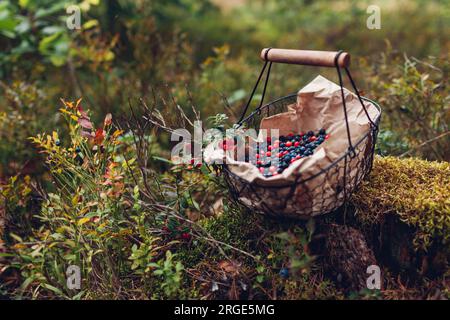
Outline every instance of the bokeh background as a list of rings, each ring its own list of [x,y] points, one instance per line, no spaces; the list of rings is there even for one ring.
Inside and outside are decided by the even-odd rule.
[[[100,118],[109,111],[116,117],[129,111],[128,102],[136,103],[140,98],[152,102],[155,96],[173,95],[180,106],[191,112],[189,95],[204,119],[219,113],[228,113],[231,122],[240,112],[260,70],[259,51],[264,47],[333,50],[343,49],[351,53],[353,58],[351,69],[359,87],[365,95],[379,102],[384,110],[380,146],[381,152],[398,155],[449,131],[448,82],[449,64],[450,8],[449,1],[347,1],[260,0],[242,1],[173,0],[167,1],[85,0],[78,3],[82,11],[80,30],[69,30],[66,25],[68,15],[64,9],[73,1],[57,0],[7,0],[0,3],[0,136],[2,140],[0,147],[0,174],[11,174],[35,153],[26,143],[26,138],[39,132],[52,130],[58,126],[59,99],[75,100],[82,96],[87,107]],[[268,91],[268,99],[295,92],[319,73],[336,81],[335,70],[275,65]],[[411,153],[431,159],[449,159],[449,136],[443,136]],[[365,26],[369,15],[366,11],[369,5],[379,5],[381,12],[381,29],[370,30]]]

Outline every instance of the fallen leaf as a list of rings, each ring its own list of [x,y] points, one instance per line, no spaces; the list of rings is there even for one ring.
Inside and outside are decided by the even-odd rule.
[[[236,275],[240,272],[239,271],[240,264],[230,261],[222,261],[220,262],[219,263],[219,267],[226,273]]]

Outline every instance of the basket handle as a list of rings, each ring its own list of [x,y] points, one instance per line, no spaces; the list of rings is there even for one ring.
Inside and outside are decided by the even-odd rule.
[[[261,52],[261,59],[265,61],[264,65],[238,122],[237,123],[239,126],[256,112],[262,108],[267,87],[272,64],[273,62],[293,64],[331,67],[335,67],[338,74],[342,101],[346,125],[349,148],[351,152],[352,158],[356,155],[351,139],[350,130],[345,99],[342,76],[340,67],[344,69],[360,102],[363,109],[374,130],[378,130],[378,124],[373,122],[365,106],[348,68],[350,61],[350,56],[347,52],[341,51],[323,51],[301,50],[284,49],[264,48]],[[268,64],[268,69],[265,80],[261,99],[258,108],[251,114],[245,118],[247,111]]]
[[[328,67],[336,67],[335,58],[339,52],[331,51],[298,50],[273,48],[264,48],[261,52],[260,56],[262,60],[271,62],[291,64],[306,65]],[[339,67],[346,68],[350,65],[350,54],[346,52],[340,52],[337,62]]]

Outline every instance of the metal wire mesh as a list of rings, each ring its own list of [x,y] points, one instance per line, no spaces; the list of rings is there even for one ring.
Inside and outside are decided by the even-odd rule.
[[[293,182],[280,186],[262,186],[255,183],[250,183],[246,180],[234,174],[226,164],[222,165],[222,171],[226,182],[234,199],[253,211],[273,216],[279,216],[299,218],[307,218],[331,212],[343,205],[351,194],[371,170],[381,111],[380,107],[373,101],[362,97],[362,100],[372,103],[379,110],[379,116],[374,121],[367,133],[362,136],[340,157],[328,166],[312,176],[306,177],[300,173]],[[296,101],[296,94],[292,94],[259,107],[241,122],[244,127],[258,129],[262,118],[287,111],[287,107]]]

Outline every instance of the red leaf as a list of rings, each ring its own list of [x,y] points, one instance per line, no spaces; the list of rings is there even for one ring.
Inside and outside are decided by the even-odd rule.
[[[83,117],[78,119],[78,123],[80,124],[82,128],[87,129],[93,129],[93,126],[89,119]]]
[[[92,133],[88,131],[81,130],[80,136],[81,134],[81,136],[89,139],[93,138]]]
[[[83,110],[82,106],[77,104],[77,108],[81,115],[81,117],[89,120],[89,118],[86,112]]]
[[[103,141],[106,133],[105,132],[103,129],[100,128],[96,130],[94,139],[94,143],[98,145],[102,144]]]

